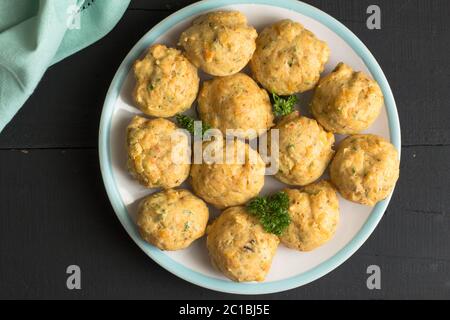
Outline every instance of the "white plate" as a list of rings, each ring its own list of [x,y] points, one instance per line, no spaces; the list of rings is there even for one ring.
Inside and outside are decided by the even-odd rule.
[[[232,283],[212,267],[209,261],[204,239],[199,240],[187,249],[175,252],[163,252],[144,242],[140,239],[133,222],[138,201],[156,190],[143,189],[126,171],[125,129],[133,116],[141,113],[135,107],[131,97],[134,81],[131,69],[132,62],[144,53],[145,49],[153,43],[161,43],[171,46],[176,46],[179,34],[189,26],[193,18],[208,11],[221,9],[228,10],[239,10],[247,16],[249,23],[259,31],[264,27],[279,20],[288,18],[299,22],[315,33],[318,38],[327,42],[331,50],[331,56],[324,73],[330,72],[339,62],[343,61],[354,69],[366,72],[378,81],[384,93],[386,106],[377,120],[367,132],[380,135],[391,141],[400,153],[400,129],[395,102],[386,79],[378,64],[364,45],[347,29],[341,24],[321,11],[303,3],[289,0],[277,1],[275,5],[266,0],[239,1],[231,0],[211,0],[197,3],[181,10],[170,16],[147,33],[130,52],[118,70],[106,98],[100,126],[99,148],[102,173],[110,200],[118,217],[132,238],[148,255],[165,268],[186,280],[211,289],[228,292],[247,294],[255,294],[281,291],[307,283],[327,273],[344,261],[366,240],[381,218],[390,199],[381,202],[374,208],[355,204],[340,197],[341,220],[334,238],[326,244],[311,252],[303,253],[279,246],[270,271],[264,283]],[[279,190],[285,186],[268,175],[262,194]],[[311,94],[307,93],[300,96],[301,113],[307,114],[306,106]],[[182,187],[190,188],[186,182]],[[217,210],[212,210],[212,216],[216,214]],[[343,137],[337,137],[338,141]]]

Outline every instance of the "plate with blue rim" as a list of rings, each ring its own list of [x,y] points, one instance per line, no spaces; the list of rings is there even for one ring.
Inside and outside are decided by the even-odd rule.
[[[132,239],[147,255],[162,267],[180,278],[200,286],[217,291],[238,294],[264,294],[284,291],[310,283],[335,269],[357,251],[372,233],[381,219],[390,201],[390,196],[373,207],[359,205],[340,198],[340,223],[333,239],[316,250],[309,252],[299,252],[280,246],[277,251],[270,271],[265,281],[258,283],[237,283],[229,280],[212,267],[209,261],[204,239],[198,240],[187,249],[173,252],[162,251],[143,241],[140,237],[135,224],[136,209],[140,199],[156,191],[144,188],[134,181],[127,172],[126,165],[125,129],[132,117],[141,112],[136,108],[131,95],[135,81],[131,71],[133,62],[141,56],[150,45],[158,43],[176,47],[178,38],[181,32],[188,27],[194,18],[209,11],[224,10],[237,10],[245,14],[250,24],[259,31],[266,26],[281,19],[291,19],[299,22],[314,33],[318,38],[327,42],[331,50],[331,55],[323,74],[329,73],[341,60],[354,69],[365,72],[378,82],[384,94],[385,105],[378,119],[366,132],[379,135],[390,141],[400,153],[401,145],[400,125],[395,102],[390,86],[381,68],[367,47],[344,25],[326,13],[312,6],[299,1],[289,0],[205,0],[186,7],[172,14],[152,28],[138,41],[125,58],[115,74],[105,99],[100,123],[99,138],[99,156],[102,175],[108,196],[117,217]],[[281,183],[268,175],[262,194],[270,193],[285,187]],[[300,111],[307,114],[305,106],[310,98],[310,92],[300,96]],[[212,216],[219,214],[212,208]],[[202,80],[209,77],[201,74]],[[337,142],[344,137],[337,136]],[[189,188],[188,183],[181,186]]]

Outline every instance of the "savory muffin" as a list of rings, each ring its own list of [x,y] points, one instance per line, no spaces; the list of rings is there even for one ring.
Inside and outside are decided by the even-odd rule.
[[[272,106],[267,92],[259,87],[250,77],[242,73],[238,73],[233,75],[224,77],[217,77],[212,80],[204,82],[198,98],[198,110],[201,119],[213,127],[219,129],[225,134],[227,129],[243,130],[235,136],[252,139],[269,129],[273,124],[273,119]]]
[[[188,109],[196,99],[199,87],[199,79],[196,67],[178,50],[173,48],[169,48],[163,45],[155,44],[149,48],[145,56],[141,59],[136,61],[133,68],[136,81],[136,85],[134,91],[134,99],[141,111],[148,115],[159,117],[170,117],[175,115]]]
[[[226,142],[207,142],[203,143],[204,154],[216,154],[218,158],[204,159],[201,164],[193,164],[191,170],[191,183],[195,193],[207,202],[218,208],[224,208],[243,204],[257,195],[264,186],[265,164],[259,154],[242,141],[237,140]]]
[[[261,32],[256,41],[256,50],[251,60],[250,65],[254,76],[261,85],[269,91],[281,95],[290,95],[295,93],[302,92],[312,89],[317,83],[326,63],[329,59],[330,51],[326,43],[317,39],[313,33],[306,29],[299,23],[289,20],[282,20],[267,27]]]
[[[354,135],[347,138],[340,144],[337,153],[330,166],[330,172],[331,180],[345,199],[362,204],[372,206],[384,199],[391,193],[399,176],[399,160],[398,153],[394,146],[384,139],[375,135],[368,134],[364,135]]]
[[[234,281],[244,282],[245,281],[263,281],[269,271],[279,240],[276,235],[266,232],[256,218],[248,213],[244,207],[232,207],[225,210],[207,229],[207,247],[212,264],[227,277]]]
[[[302,251],[310,251],[322,245],[327,242],[334,236],[339,220],[339,204],[337,195],[335,189],[329,182],[322,180],[322,181],[309,185],[300,190],[294,189],[288,189],[284,190],[289,198],[289,212],[291,223],[280,237],[281,242],[288,247]]]
[[[139,116],[135,116],[127,128],[128,168],[133,177],[146,187],[151,188],[172,188],[180,185],[188,177],[190,168],[190,154],[191,152],[188,137],[182,132],[177,130],[177,126],[172,122],[168,120],[160,118],[149,120]]]
[[[279,130],[279,141],[278,145],[279,149],[278,162],[278,171],[274,177],[287,184],[302,186],[312,183],[319,178],[323,174],[334,154],[334,152],[332,148],[335,140],[333,134],[325,131],[315,120],[302,116],[296,111],[285,117],[273,128]],[[275,143],[271,140],[270,143]]]
[[[142,200],[139,205],[137,222],[138,228],[142,238],[147,242],[163,250],[178,250],[186,248],[194,241],[204,235],[209,217],[209,210],[205,203],[187,190],[178,190],[171,189],[155,193]]]
[[[247,24],[247,19],[243,14],[237,11],[217,11],[208,13],[197,18],[193,22],[192,26],[182,33],[179,40],[179,44],[184,48],[187,56],[193,64],[209,74],[217,76],[224,76],[233,74],[238,72],[244,68],[251,58],[255,50],[255,40],[257,36],[256,30]]]
[[[343,63],[339,63],[333,72],[321,79],[315,91],[311,104],[311,110],[313,115],[322,126],[329,131],[340,134],[355,134],[360,132],[369,128],[379,115],[384,102],[383,94],[377,82],[373,80],[363,73],[354,71],[348,66]]]

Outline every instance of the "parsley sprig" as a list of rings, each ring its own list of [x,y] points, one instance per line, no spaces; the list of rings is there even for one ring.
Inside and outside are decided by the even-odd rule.
[[[176,117],[177,122],[179,126],[185,129],[194,135],[196,134],[195,129],[196,129],[194,124],[196,120],[186,115],[180,114],[179,113]],[[201,130],[201,135],[203,136],[207,130],[211,129],[211,126],[208,125],[204,123],[202,123]]]
[[[280,191],[272,195],[264,197],[256,197],[247,204],[247,210],[258,218],[262,225],[265,231],[272,233],[279,236],[288,226],[291,220],[288,212],[289,204],[289,196],[284,192]]]
[[[297,103],[298,99],[296,95],[292,95],[287,97],[281,97],[274,93],[272,93],[273,106],[273,110],[274,114],[278,117],[287,115],[293,112],[295,104]]]

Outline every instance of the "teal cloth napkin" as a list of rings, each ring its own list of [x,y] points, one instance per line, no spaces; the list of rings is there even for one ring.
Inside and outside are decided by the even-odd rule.
[[[122,16],[129,4],[130,0],[0,0],[0,133],[32,93],[45,72],[49,66],[82,49],[106,35],[116,24]]]

